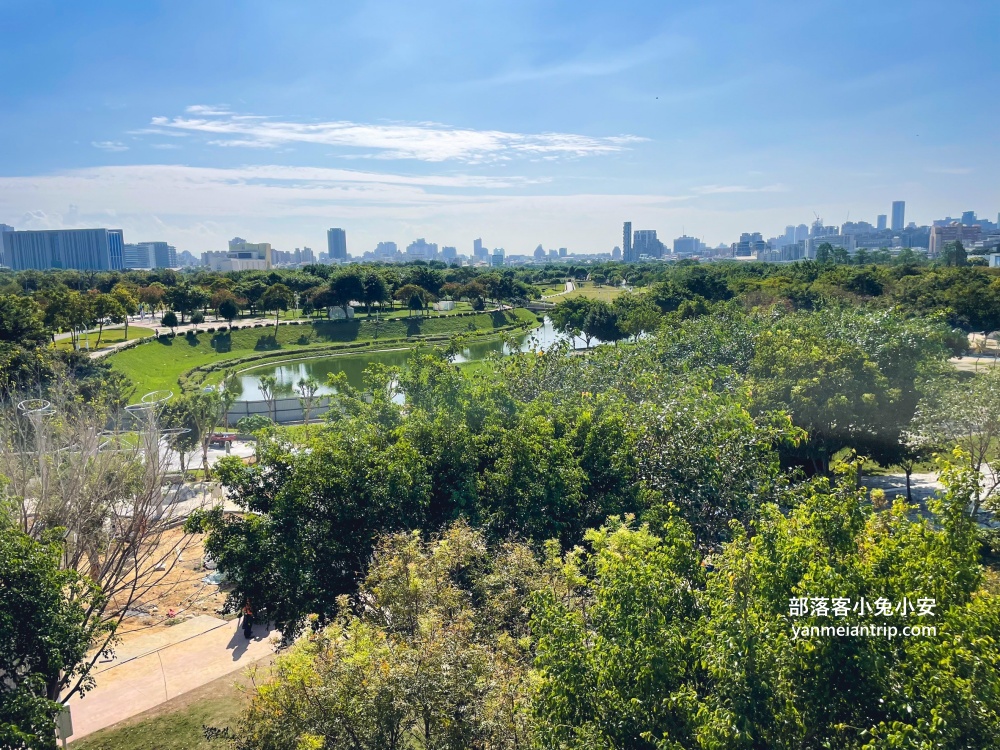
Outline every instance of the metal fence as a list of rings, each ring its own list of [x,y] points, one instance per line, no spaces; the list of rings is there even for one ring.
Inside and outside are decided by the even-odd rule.
[[[286,424],[303,421],[304,407],[298,398],[286,398],[276,398],[272,404],[265,400],[239,401],[234,403],[226,415],[226,425],[233,428],[241,418],[254,415],[260,415],[271,419],[278,424]],[[314,399],[309,416],[310,421],[320,418],[330,408],[330,396],[319,396]]]

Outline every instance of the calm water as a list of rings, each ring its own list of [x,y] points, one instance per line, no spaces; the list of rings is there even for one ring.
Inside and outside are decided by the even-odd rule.
[[[333,391],[327,384],[327,375],[345,372],[351,386],[359,387],[363,386],[363,372],[369,365],[376,363],[392,366],[404,366],[410,354],[408,348],[395,351],[326,355],[310,359],[302,359],[285,363],[264,365],[245,371],[238,376],[241,400],[259,400],[263,398],[259,388],[259,377],[272,374],[278,381],[278,395],[294,395],[294,385],[301,380],[312,377],[321,384],[319,393],[325,394]],[[543,324],[520,337],[520,351],[526,351],[536,347],[545,348],[566,337],[553,329],[551,322],[546,316]],[[473,342],[454,360],[458,363],[485,359],[492,352],[511,353],[506,345],[498,340]],[[583,347],[583,342],[580,338],[576,344]]]

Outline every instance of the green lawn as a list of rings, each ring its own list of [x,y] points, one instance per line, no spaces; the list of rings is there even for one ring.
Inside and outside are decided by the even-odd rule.
[[[523,309],[513,311],[484,313],[475,316],[413,317],[377,322],[363,317],[348,321],[321,321],[310,324],[278,326],[276,335],[273,326],[191,335],[157,340],[110,356],[108,361],[135,383],[140,393],[156,390],[177,390],[180,375],[194,367],[271,351],[306,351],[336,343],[404,338],[408,336],[436,335],[489,330],[523,323],[533,326],[538,324],[535,314]]]
[[[624,288],[604,285],[599,287],[595,286],[592,282],[575,282],[575,290],[552,300],[557,302],[561,299],[568,299],[578,297],[583,297],[610,302],[625,292]]]
[[[78,750],[215,750],[226,747],[225,742],[209,742],[203,737],[203,725],[222,729],[235,723],[246,700],[240,688],[249,685],[249,678],[241,671],[216,680],[135,717],[71,743],[68,747]],[[269,658],[259,662],[264,677],[269,673]]]
[[[125,328],[105,329],[100,339],[100,349],[106,348],[110,345],[124,341]],[[153,329],[134,325],[130,325],[128,330],[129,340],[148,337],[153,335]],[[89,339],[91,350],[97,350],[98,332],[93,332],[80,337],[80,349],[86,349],[85,341]],[[62,350],[71,350],[73,346],[70,338],[57,340],[55,347]]]

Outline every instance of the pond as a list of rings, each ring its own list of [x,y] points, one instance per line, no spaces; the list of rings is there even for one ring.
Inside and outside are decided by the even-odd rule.
[[[242,400],[263,400],[259,385],[259,379],[267,374],[277,378],[277,394],[281,396],[295,395],[294,387],[301,379],[313,378],[321,384],[319,394],[327,394],[333,391],[327,384],[327,375],[344,372],[351,386],[361,387],[363,383],[363,372],[370,365],[376,363],[392,366],[404,367],[413,347],[401,348],[395,350],[365,353],[326,354],[315,357],[262,365],[240,372],[237,377],[237,386]],[[550,319],[545,317],[543,324],[519,337],[519,349],[524,352],[534,348],[546,348],[555,342],[567,338],[564,334],[557,332],[553,327]],[[485,359],[492,352],[510,353],[508,347],[499,339],[473,342],[454,360],[458,363]],[[576,346],[583,346],[583,339],[577,339]]]

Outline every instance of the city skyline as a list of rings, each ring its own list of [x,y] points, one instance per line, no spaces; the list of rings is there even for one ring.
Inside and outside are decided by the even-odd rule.
[[[117,2],[53,12],[50,3],[14,3],[4,10],[13,33],[0,50],[7,99],[0,115],[0,221],[22,230],[116,226],[130,238],[156,238],[193,253],[223,251],[232,236],[257,237],[278,248],[323,247],[326,229],[343,227],[355,258],[388,239],[404,245],[421,236],[467,255],[476,236],[491,246],[530,254],[538,244],[589,253],[620,246],[623,217],[667,240],[689,234],[714,247],[751,230],[770,236],[819,214],[831,225],[892,215],[891,201],[906,200],[906,221],[920,225],[971,209],[992,220],[1000,199],[1000,147],[992,136],[1000,107],[993,95],[1000,78],[990,55],[1000,8],[984,2],[958,2],[945,14],[936,2],[891,3],[804,7],[784,1],[761,13],[739,4],[627,2],[604,8],[565,3],[479,4],[473,9],[438,3],[418,8],[403,3],[299,4],[292,8],[241,2],[239,12],[184,2],[153,8]],[[143,38],[141,46],[93,45],[94,38]],[[963,40],[942,56],[940,40],[954,33]],[[268,39],[266,56],[252,40]],[[232,43],[219,43],[220,27]]]

